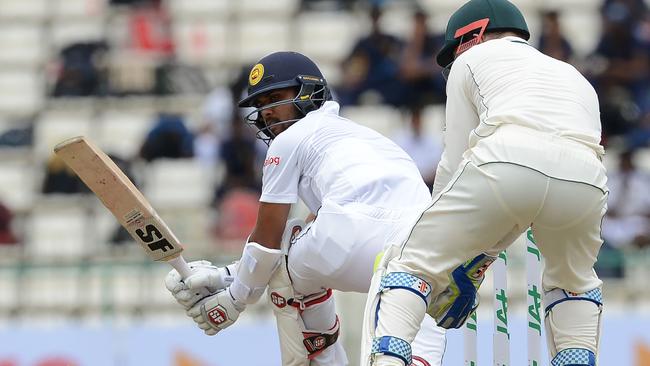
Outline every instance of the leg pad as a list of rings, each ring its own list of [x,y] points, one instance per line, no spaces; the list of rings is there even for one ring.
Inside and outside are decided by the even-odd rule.
[[[374,355],[381,354],[398,358],[402,360],[405,365],[411,365],[412,359],[412,353],[410,344],[406,341],[396,337],[388,336],[374,338],[371,353]]]
[[[428,304],[428,299],[431,292],[431,287],[427,282],[420,278],[411,274],[403,272],[392,272],[387,274],[383,277],[379,288],[379,292],[382,292],[387,289],[404,289],[412,292],[421,297],[425,304]]]
[[[551,362],[551,366],[595,366],[596,364],[595,357],[594,353],[586,349],[574,348],[570,348],[558,352]]]

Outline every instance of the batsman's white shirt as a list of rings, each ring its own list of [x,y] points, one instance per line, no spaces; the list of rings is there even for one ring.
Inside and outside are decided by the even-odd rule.
[[[323,204],[328,201],[342,206],[352,203],[362,203],[369,206],[389,209],[410,207],[414,205],[422,205],[422,198],[430,196],[422,184],[422,179],[411,158],[394,143],[375,131],[338,116],[339,104],[330,101],[325,103],[320,109],[312,112],[275,138],[268,151],[263,174],[263,192],[260,200],[264,202],[277,203],[296,203],[300,197],[312,212],[316,213]]]
[[[269,148],[263,172],[262,202],[292,204],[302,199],[312,213],[317,213],[317,220],[294,248],[290,262],[305,268],[295,275],[296,285],[304,291],[330,287],[346,291],[366,292],[369,286],[375,256],[384,246],[404,238],[405,232],[430,201],[430,195],[412,159],[394,143],[377,132],[339,116],[339,104],[329,101],[294,124],[275,138]],[[307,274],[315,271],[313,280],[317,282],[310,286]],[[314,236],[306,240],[309,244],[303,245],[304,236]],[[305,247],[304,255],[297,255]]]
[[[415,164],[409,156],[393,142],[375,131],[339,116],[339,104],[329,101],[294,124],[275,138],[269,148],[263,172],[263,190],[260,202],[294,204],[300,198],[317,217],[313,224],[299,236],[289,253],[288,267],[295,289],[302,294],[311,294],[327,287],[343,291],[368,292],[376,256],[386,245],[399,245],[406,237],[414,222],[431,200],[430,194]],[[433,366],[439,364],[444,348],[444,333],[427,317],[414,345],[414,354],[425,357]]]

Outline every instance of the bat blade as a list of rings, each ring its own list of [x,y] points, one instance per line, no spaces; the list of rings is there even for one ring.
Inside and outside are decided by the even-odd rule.
[[[181,256],[183,248],[179,241],[142,194],[121,170],[104,152],[83,136],[79,136],[64,141],[55,146],[54,151],[80,178],[94,193],[119,222],[154,261],[166,261],[173,265],[181,274],[184,279],[189,273],[189,269]]]

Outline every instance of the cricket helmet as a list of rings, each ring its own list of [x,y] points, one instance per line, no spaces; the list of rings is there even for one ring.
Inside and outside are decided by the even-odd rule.
[[[331,94],[326,81],[318,67],[311,59],[297,52],[277,52],[268,55],[259,60],[252,68],[249,74],[247,96],[238,103],[239,108],[256,107],[245,118],[247,123],[254,125],[258,128],[257,137],[269,143],[275,136],[269,127],[279,124],[293,123],[300,119],[286,120],[267,125],[263,120],[261,112],[265,109],[284,104],[293,104],[299,112],[301,119],[308,113],[321,107],[324,102],[331,99]],[[294,98],[277,102],[264,106],[255,107],[255,102],[258,97],[274,90],[287,88],[294,87],[299,91]]]
[[[522,34],[527,41],[531,37],[524,17],[518,8],[507,0],[470,0],[450,16],[446,30],[444,47],[437,53],[436,62],[443,67],[447,67],[452,63],[456,52],[460,53],[479,43],[484,31],[515,31]]]

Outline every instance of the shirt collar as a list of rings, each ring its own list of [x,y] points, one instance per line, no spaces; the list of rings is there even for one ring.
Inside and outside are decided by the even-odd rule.
[[[310,114],[314,113],[318,113],[331,114],[339,115],[340,107],[340,106],[337,102],[333,101],[326,101],[321,107],[313,111],[308,113],[307,116]]]
[[[520,37],[516,36],[505,36],[507,37],[502,37],[501,39],[517,43],[529,44],[528,41],[527,41]]]

